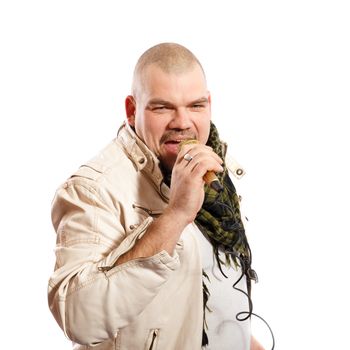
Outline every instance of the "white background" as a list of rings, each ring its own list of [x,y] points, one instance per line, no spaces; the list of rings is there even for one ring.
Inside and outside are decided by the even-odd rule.
[[[152,45],[165,41],[175,41],[187,46],[198,56],[206,70],[213,101],[213,119],[230,147],[230,153],[243,164],[247,172],[239,186],[250,222],[250,238],[260,282],[254,289],[255,311],[267,319],[275,332],[277,350],[348,349],[349,307],[349,213],[349,143],[350,49],[350,13],[347,1],[263,1],[75,1],[2,1],[0,7],[1,185],[1,291],[0,306],[2,349],[39,349],[62,350],[72,348],[47,310],[46,283],[53,268],[55,236],[50,221],[50,204],[55,190],[81,163],[90,158],[113,138],[124,117],[124,98],[129,92],[133,67],[140,54]],[[267,330],[260,322],[253,321],[254,331],[268,349],[271,343]]]

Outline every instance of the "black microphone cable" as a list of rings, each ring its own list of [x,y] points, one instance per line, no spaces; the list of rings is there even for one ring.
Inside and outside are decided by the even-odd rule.
[[[223,253],[230,255],[234,258],[238,259],[240,263],[242,272],[241,275],[233,285],[232,287],[239,292],[243,293],[247,297],[248,301],[248,311],[242,311],[236,314],[237,321],[244,321],[254,316],[258,318],[265,323],[270,332],[272,339],[272,346],[271,350],[274,350],[275,346],[275,338],[272,330],[270,326],[266,320],[262,317],[257,314],[253,313],[253,303],[251,298],[249,294],[245,291],[237,287],[238,283],[242,280],[245,275],[249,279],[257,282],[258,280],[256,272],[250,268],[251,264],[252,258],[251,250],[245,234],[238,230],[239,234],[239,240],[244,242],[248,250],[248,256],[241,256],[233,247],[232,250],[223,249]],[[232,208],[225,203],[221,202],[217,197],[215,203],[224,207],[230,211],[233,217],[233,212]],[[220,268],[220,270],[227,279],[227,277]],[[243,315],[247,315],[243,317]]]
[[[247,267],[245,262],[244,259],[237,253],[238,252],[225,250],[224,253],[227,254],[232,255],[238,259],[241,265],[241,269],[242,271],[241,275],[233,285],[232,288],[242,293],[247,297],[248,301],[248,311],[242,311],[236,314],[236,317],[237,321],[244,321],[248,319],[252,316],[254,316],[258,318],[265,323],[265,324],[269,330],[272,338],[272,346],[271,350],[274,350],[275,346],[275,340],[273,332],[270,326],[266,320],[264,318],[257,314],[253,313],[253,303],[251,298],[249,294],[245,291],[235,286],[239,285],[238,284],[246,274]],[[247,315],[244,317],[240,317],[244,315]],[[250,251],[249,245],[248,247],[249,251]],[[247,278],[251,278],[248,275]]]

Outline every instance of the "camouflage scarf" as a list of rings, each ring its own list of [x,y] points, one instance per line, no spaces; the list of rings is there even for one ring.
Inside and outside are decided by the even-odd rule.
[[[196,217],[195,222],[201,230],[209,239],[215,248],[222,246],[230,251],[234,250],[244,255],[248,254],[246,245],[245,230],[241,218],[239,200],[234,186],[228,174],[228,170],[224,162],[223,166],[224,172],[216,174],[224,189],[219,193],[206,185],[205,188],[205,198],[202,207]],[[225,159],[224,148],[222,143],[219,138],[218,132],[214,124],[211,123],[209,139],[207,145],[213,148],[213,151],[219,155],[221,159]]]
[[[250,293],[251,254],[241,217],[239,201],[235,188],[228,174],[228,170],[225,164],[223,164],[224,172],[216,174],[224,189],[219,193],[206,185],[205,188],[205,198],[202,207],[196,217],[195,222],[201,231],[211,242],[220,271],[226,277],[221,268],[222,262],[219,257],[219,249],[226,252],[226,264],[234,264],[236,267],[240,265],[237,255],[244,261],[244,272],[247,277],[248,292]],[[214,124],[212,122],[210,128],[210,133],[207,145],[213,148],[213,151],[219,155],[221,159],[225,160],[225,154],[226,148],[220,140],[218,132]],[[203,285],[204,313],[206,310],[206,306],[209,296],[209,292],[204,281],[206,276],[203,270]],[[205,330],[205,317],[204,319],[202,345],[208,345],[208,339]]]

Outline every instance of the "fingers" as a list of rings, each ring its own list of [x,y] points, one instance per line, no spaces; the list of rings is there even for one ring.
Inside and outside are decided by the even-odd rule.
[[[189,175],[194,177],[194,178],[198,177],[203,178],[204,175],[209,171],[218,172],[222,172],[223,168],[215,159],[209,158],[205,155],[200,155],[200,154],[193,158],[193,159],[190,163],[189,161],[187,168],[190,174]]]
[[[223,163],[221,158],[215,153],[211,147],[205,145],[197,144],[188,144],[182,146],[178,155],[177,160],[179,162],[181,162],[182,158],[187,154],[188,154],[193,158],[196,154],[201,153],[205,153],[210,154],[221,164]]]
[[[176,163],[180,168],[186,168],[186,171],[193,172],[193,176],[198,174],[203,176],[207,171],[212,171],[219,172],[223,171],[221,164],[223,163],[222,159],[214,152],[211,147],[203,145],[195,144],[197,145],[190,144],[192,145],[184,145],[181,149],[178,155]]]

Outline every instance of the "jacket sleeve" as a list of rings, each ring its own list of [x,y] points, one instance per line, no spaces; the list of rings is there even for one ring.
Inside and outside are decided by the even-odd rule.
[[[102,195],[94,184],[85,179],[77,178],[69,181],[58,190],[53,202],[52,219],[57,235],[55,271],[49,280],[48,295],[50,309],[58,323],[68,337],[75,342],[82,344],[94,345],[114,336],[119,329],[131,323],[147,306],[157,294],[162,286],[179,265],[179,259],[176,251],[172,257],[167,252],[163,251],[151,257],[133,260],[121,265],[114,266],[118,257],[131,248],[147,229],[153,218],[147,218],[135,229],[127,235],[123,226],[120,210],[117,205],[111,203],[107,196]]]

